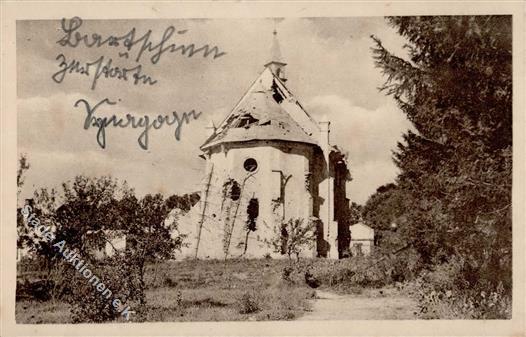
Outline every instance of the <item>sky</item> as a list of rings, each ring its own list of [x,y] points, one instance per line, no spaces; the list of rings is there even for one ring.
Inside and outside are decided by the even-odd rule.
[[[398,172],[392,160],[392,151],[411,125],[392,99],[378,90],[385,80],[379,69],[375,68],[371,51],[373,34],[379,38],[390,51],[402,56],[404,40],[380,17],[346,18],[225,19],[165,20],[85,20],[75,32],[88,35],[90,42],[94,33],[103,37],[124,35],[134,28],[137,40],[151,29],[152,46],[158,44],[169,26],[176,27],[169,43],[215,47],[226,54],[216,58],[199,52],[192,56],[165,52],[155,64],[151,59],[154,53],[144,52],[136,63],[140,43],[124,55],[125,48],[105,45],[88,47],[82,43],[75,47],[56,43],[66,35],[59,20],[17,21],[17,37],[18,151],[27,155],[31,167],[27,172],[21,198],[31,197],[35,189],[42,187],[56,187],[80,174],[93,176],[110,175],[127,182],[139,196],[159,192],[168,195],[198,191],[204,171],[204,160],[198,157],[200,147],[206,138],[206,126],[212,121],[218,126],[264,68],[264,64],[269,61],[273,30],[277,29],[282,56],[286,64],[287,86],[314,119],[319,120],[326,114],[331,122],[331,142],[347,152],[353,179],[348,185],[347,193],[349,200],[362,204],[383,184],[393,182]],[[92,107],[106,98],[116,104],[101,104],[93,114],[98,117],[148,116],[152,118],[195,110],[201,115],[182,126],[179,141],[174,138],[175,127],[166,125],[149,131],[148,150],[141,149],[137,140],[142,129],[107,127],[105,134],[106,146],[103,150],[97,142],[97,127],[84,128],[87,112],[84,104],[74,104],[81,98]],[[141,73],[151,77],[155,84],[134,84],[130,75],[127,81],[101,76],[92,89],[94,66],[90,66],[90,74],[66,73],[60,84],[53,80],[63,60],[69,64],[75,60],[81,65],[98,60],[101,56],[105,62],[111,58],[113,67],[132,68],[141,65]]]

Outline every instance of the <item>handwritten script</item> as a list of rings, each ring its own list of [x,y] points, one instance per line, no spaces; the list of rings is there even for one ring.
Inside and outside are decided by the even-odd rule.
[[[98,79],[102,77],[126,81],[133,78],[132,84],[154,85],[158,82],[150,75],[143,73],[143,58],[147,57],[148,61],[153,65],[157,65],[165,54],[173,54],[191,57],[195,55],[202,55],[204,59],[211,56],[214,60],[227,54],[216,46],[189,44],[179,44],[171,41],[175,36],[186,34],[188,29],[178,30],[173,26],[168,26],[164,31],[159,42],[152,42],[152,29],[140,34],[134,26],[128,32],[118,35],[111,34],[104,36],[98,33],[85,33],[81,31],[83,20],[79,17],[74,17],[70,19],[63,18],[61,22],[61,31],[62,35],[56,42],[59,46],[73,48],[83,47],[88,48],[113,48],[117,49],[119,57],[136,63],[130,66],[124,67],[113,66],[114,59],[101,56],[93,60],[83,61],[67,58],[64,53],[60,53],[56,58],[59,70],[52,75],[52,79],[57,83],[62,83],[67,74],[74,73],[91,77],[91,89],[95,90]]]
[[[111,33],[103,34],[86,30],[81,17],[74,17],[70,19],[63,18],[60,23],[56,44],[60,50],[55,59],[58,63],[58,68],[50,78],[59,85],[69,76],[75,75],[90,79],[90,90],[96,90],[98,83],[103,80],[112,80],[146,87],[158,85],[158,80],[146,72],[160,66],[160,61],[170,54],[191,58],[199,55],[208,60],[214,60],[225,55],[217,46],[176,43],[175,38],[188,33],[188,29],[177,29],[173,26],[169,26],[155,39],[151,29],[141,32],[134,27],[122,34]],[[96,139],[98,144],[102,149],[106,149],[106,133],[108,128],[130,128],[142,130],[137,139],[139,145],[144,151],[148,149],[151,130],[160,129],[165,125],[174,127],[174,137],[179,142],[183,126],[200,117],[201,113],[194,110],[180,114],[174,110],[168,114],[135,116],[129,113],[110,114],[106,111],[102,115],[101,110],[114,109],[118,102],[107,98],[111,94],[103,93],[105,98],[93,104],[86,98],[78,99],[72,107],[79,109],[83,108],[86,114],[83,126],[85,130],[97,128]],[[126,89],[118,90],[117,95],[127,95]],[[70,55],[73,49],[77,50],[74,58]],[[112,84],[111,90],[115,90],[116,86]],[[110,51],[113,58],[107,55]]]
[[[61,83],[64,79],[67,73],[76,73],[90,77],[91,77],[91,89],[94,90],[100,77],[109,78],[114,78],[119,80],[128,81],[129,79],[133,79],[133,85],[146,84],[153,85],[157,83],[151,76],[142,74],[142,70],[143,66],[140,64],[133,67],[112,67],[113,60],[111,58],[107,59],[103,56],[93,61],[83,63],[75,59],[67,60],[65,54],[59,54],[56,58],[59,62],[59,70],[53,74],[52,79],[57,83]]]
[[[106,98],[92,106],[86,99],[80,99],[75,102],[74,107],[78,107],[83,105],[86,113],[84,124],[84,129],[87,130],[91,127],[98,128],[96,138],[100,147],[104,149],[106,146],[106,128],[110,126],[124,128],[130,127],[134,129],[139,128],[143,129],[138,138],[138,143],[142,149],[147,150],[149,142],[149,131],[152,129],[159,129],[164,125],[175,126],[174,136],[178,142],[181,136],[182,126],[191,122],[190,116],[195,120],[199,118],[201,112],[197,113],[193,110],[189,112],[185,112],[180,116],[175,110],[169,115],[160,115],[152,119],[147,115],[138,118],[130,114],[126,114],[126,118],[118,117],[115,114],[110,117],[97,117],[95,114],[98,108],[104,105],[114,106],[118,103]]]

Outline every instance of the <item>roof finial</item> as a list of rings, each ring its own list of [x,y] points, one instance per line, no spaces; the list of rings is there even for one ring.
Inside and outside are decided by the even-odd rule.
[[[275,74],[283,80],[285,80],[284,72],[282,68],[286,65],[282,58],[279,42],[277,36],[277,30],[274,26],[273,35],[273,39],[271,51],[271,58],[269,62],[265,64],[265,67],[269,67]]]

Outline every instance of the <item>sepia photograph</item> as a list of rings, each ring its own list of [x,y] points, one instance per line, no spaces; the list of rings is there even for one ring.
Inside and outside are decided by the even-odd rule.
[[[197,322],[510,320],[525,312],[514,312],[512,192],[513,154],[513,15],[474,15],[332,16],[280,16],[278,11],[274,17],[146,18],[90,18],[80,14],[51,19],[16,19],[16,113],[16,286],[14,316],[17,325],[108,324]]]

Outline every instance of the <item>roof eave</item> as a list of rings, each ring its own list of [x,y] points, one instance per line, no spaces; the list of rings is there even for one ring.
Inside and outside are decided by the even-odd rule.
[[[247,138],[249,139],[240,140],[226,141],[220,140],[206,144],[203,145],[199,148],[203,151],[209,150],[209,149],[214,147],[217,146],[228,143],[230,144],[235,143],[244,143],[252,141],[276,141],[292,143],[297,143],[309,145],[314,146],[319,148],[319,144],[318,144],[314,142],[308,142],[296,140],[288,140],[277,138],[260,139],[256,138]]]
[[[288,64],[280,61],[270,61],[268,62],[263,66],[266,67],[267,67],[272,64],[276,64],[281,66],[285,66]]]

